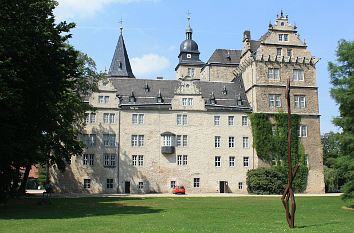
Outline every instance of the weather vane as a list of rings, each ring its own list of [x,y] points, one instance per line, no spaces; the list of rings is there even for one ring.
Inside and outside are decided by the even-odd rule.
[[[122,16],[119,22],[120,24],[120,31],[122,35],[123,26],[123,23]]]

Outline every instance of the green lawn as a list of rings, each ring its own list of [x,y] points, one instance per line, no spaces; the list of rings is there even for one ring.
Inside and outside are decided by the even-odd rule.
[[[279,198],[269,197],[232,197],[228,198],[218,197],[187,197],[155,198],[93,198],[52,199],[52,203],[47,205],[38,205],[38,199],[30,198],[12,201],[6,206],[0,206],[0,232],[10,233],[41,232],[100,232],[199,232],[322,232],[338,232],[349,233],[354,232],[354,211],[342,208],[343,204],[339,197],[297,197],[297,210],[295,222],[297,228],[290,230],[287,226],[283,207]]]

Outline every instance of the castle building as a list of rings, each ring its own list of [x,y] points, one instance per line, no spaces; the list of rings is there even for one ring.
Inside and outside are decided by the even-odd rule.
[[[51,171],[51,179],[56,189],[63,192],[116,193],[134,193],[171,192],[171,188],[177,185],[184,185],[188,193],[226,192],[239,193],[247,193],[246,179],[248,170],[264,166],[264,162],[258,158],[253,145],[252,132],[248,115],[253,112],[260,113],[275,113],[286,110],[285,90],[287,79],[291,78],[291,104],[292,112],[301,116],[299,136],[304,147],[309,173],[306,193],[324,193],[322,150],[320,139],[320,120],[315,66],[318,60],[307,49],[307,45],[299,38],[296,27],[288,23],[288,17],[281,13],[273,24],[269,24],[268,31],[258,40],[252,40],[250,31],[244,31],[243,46],[242,50],[216,49],[206,63],[200,61],[198,44],[191,38],[193,33],[189,17],[186,32],[186,38],[180,45],[179,61],[176,67],[176,80],[157,79],[153,80],[139,79],[134,76],[129,60],[122,33],[122,28],[106,80],[100,82],[98,91],[84,100],[96,108],[96,112],[87,112],[85,129],[82,135],[82,140],[87,146],[83,155],[74,157],[65,172],[61,173],[54,168]]]

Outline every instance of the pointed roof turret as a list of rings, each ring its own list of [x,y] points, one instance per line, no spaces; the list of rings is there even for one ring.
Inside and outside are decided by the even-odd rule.
[[[135,78],[135,77],[132,71],[127,51],[125,45],[122,33],[123,28],[122,24],[122,20],[121,22],[120,31],[120,35],[115,50],[114,54],[108,74],[108,76],[112,77],[113,78]]]

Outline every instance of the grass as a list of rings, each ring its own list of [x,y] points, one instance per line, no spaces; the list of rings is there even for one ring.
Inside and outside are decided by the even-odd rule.
[[[7,206],[0,206],[0,232],[12,233],[46,232],[97,232],[101,233],[108,232],[194,232],[290,232],[340,232],[347,233],[354,232],[354,210],[342,208],[343,204],[339,197],[297,197],[296,228],[291,230],[286,223],[284,210],[279,197],[232,197],[228,198],[218,197],[187,197],[155,198],[93,198],[52,199],[51,204],[43,205],[38,204],[39,199],[31,198],[10,201]]]

